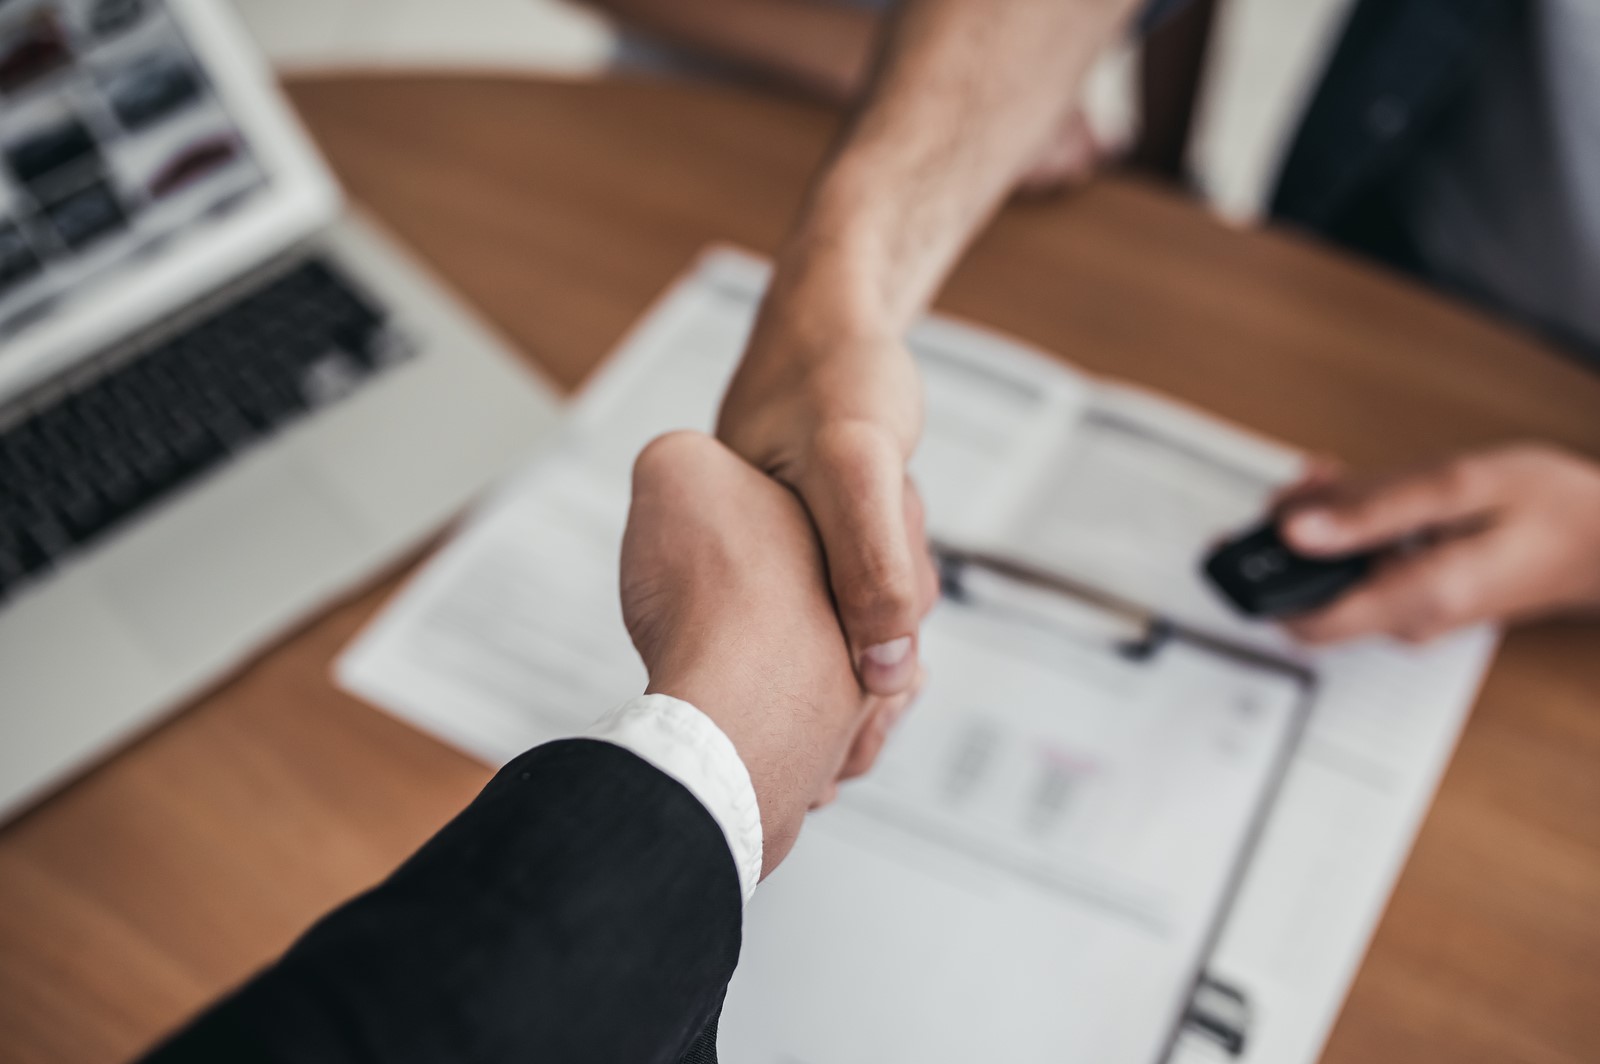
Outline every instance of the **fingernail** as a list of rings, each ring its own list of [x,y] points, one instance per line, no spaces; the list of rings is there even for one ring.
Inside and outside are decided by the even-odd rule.
[[[867,664],[885,668],[895,667],[905,660],[911,649],[911,638],[907,635],[868,648],[862,653]]]
[[[1296,545],[1309,549],[1330,548],[1338,546],[1339,528],[1334,518],[1324,511],[1311,510],[1299,513],[1289,519],[1288,528],[1289,535]]]
[[[903,636],[868,648],[863,651],[860,664],[863,684],[874,694],[894,694],[902,690],[911,677],[910,672],[913,666],[911,637]]]

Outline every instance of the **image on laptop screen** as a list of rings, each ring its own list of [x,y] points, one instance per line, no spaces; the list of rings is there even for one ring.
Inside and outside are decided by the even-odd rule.
[[[135,269],[144,259],[185,240],[235,210],[267,185],[266,171],[252,155],[174,19],[159,0],[0,0],[0,342],[43,316],[65,308],[116,275]]]

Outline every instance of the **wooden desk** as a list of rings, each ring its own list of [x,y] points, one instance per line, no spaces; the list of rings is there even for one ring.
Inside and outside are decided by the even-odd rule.
[[[0,833],[0,1061],[54,1063],[122,1060],[277,952],[318,913],[386,872],[474,794],[487,770],[333,690],[329,662],[396,585],[398,576],[333,610],[124,753]],[[1459,446],[1536,433],[1600,455],[1600,381],[1466,312],[1285,237],[1228,232],[1193,206],[1136,184],[1110,180],[1064,202],[1011,208],[970,254],[940,305],[1011,331],[1092,368],[1144,382],[1301,445],[1341,453],[1360,466],[1400,462]],[[575,385],[703,243],[720,238],[770,252],[833,128],[831,115],[805,105],[700,89],[455,78],[372,78],[299,81],[292,92],[346,184],[566,386]],[[1560,624],[1519,631],[1507,642],[1325,1058],[1337,1062],[1596,1061],[1600,1051],[1600,625]]]

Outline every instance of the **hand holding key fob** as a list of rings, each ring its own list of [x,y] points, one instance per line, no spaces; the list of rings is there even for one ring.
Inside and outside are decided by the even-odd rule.
[[[1296,553],[1282,540],[1275,518],[1216,549],[1205,562],[1204,571],[1213,584],[1245,614],[1255,617],[1281,618],[1311,612],[1333,601],[1362,580],[1369,572],[1378,554],[1367,553],[1331,558],[1314,558]]]

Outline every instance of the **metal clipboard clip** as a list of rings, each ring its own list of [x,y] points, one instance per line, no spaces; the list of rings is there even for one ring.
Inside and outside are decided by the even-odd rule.
[[[1244,666],[1287,674],[1309,690],[1315,686],[1315,674],[1305,665],[1171,619],[1143,605],[1092,586],[1079,580],[1001,555],[933,540],[929,545],[939,573],[942,596],[954,603],[982,606],[1015,622],[1047,630],[1074,640],[1107,646],[1124,659],[1139,662],[1154,660],[1173,640],[1181,641]]]
[[[957,604],[980,607],[1005,619],[1076,641],[1106,645],[1126,659],[1141,661],[1154,657],[1171,635],[1171,626],[1154,612],[1069,578],[990,553],[959,548],[937,542],[932,545],[943,597]]]

